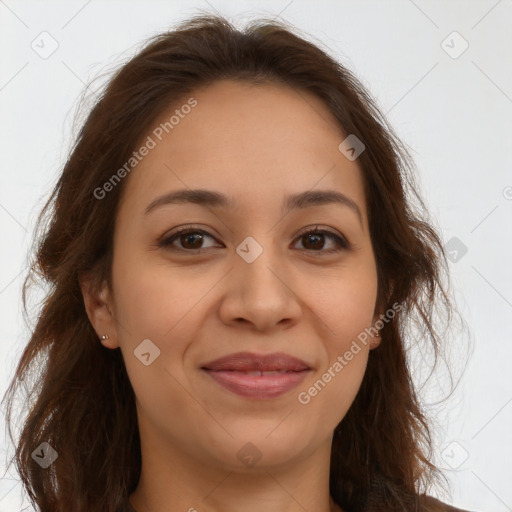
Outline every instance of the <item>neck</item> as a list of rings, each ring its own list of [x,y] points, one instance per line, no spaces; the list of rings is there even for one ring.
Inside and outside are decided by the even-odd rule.
[[[209,464],[206,460],[195,460],[188,454],[183,453],[179,449],[151,436],[145,436],[145,439],[153,439],[150,445],[142,446],[142,464],[141,475],[138,486],[129,499],[136,512],[163,512],[176,511],[199,512],[262,512],[305,512],[344,512],[334,502],[329,493],[329,470],[331,438],[307,456],[278,465],[263,465],[264,458],[252,468],[223,467]]]

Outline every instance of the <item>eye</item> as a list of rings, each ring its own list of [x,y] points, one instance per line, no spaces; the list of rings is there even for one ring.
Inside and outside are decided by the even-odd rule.
[[[351,245],[344,237],[327,230],[318,230],[318,226],[314,229],[310,229],[300,234],[298,238],[301,242],[305,240],[306,247],[303,250],[314,252],[332,253],[350,249]],[[191,226],[184,226],[176,232],[162,240],[158,243],[159,247],[185,252],[199,251],[205,248],[202,244],[204,241],[205,237],[213,239],[215,238],[204,230],[198,229]],[[325,246],[325,238],[329,238],[335,247],[328,250],[322,250]],[[182,247],[176,247],[175,242],[179,242]]]
[[[161,247],[173,249],[180,251],[188,251],[188,252],[202,249],[201,244],[205,236],[213,239],[212,235],[203,230],[198,229],[190,226],[184,226],[176,232],[168,237],[164,238],[158,245]],[[174,245],[175,240],[181,242],[182,246],[181,248]]]
[[[318,230],[317,226],[315,229],[306,231],[299,235],[300,240],[306,239],[307,240],[306,244],[311,246],[313,252],[332,253],[350,249],[350,243],[342,236],[328,230]],[[334,243],[335,247],[334,249],[326,250],[322,250],[326,243],[322,240],[327,237]],[[305,250],[308,250],[307,246]]]

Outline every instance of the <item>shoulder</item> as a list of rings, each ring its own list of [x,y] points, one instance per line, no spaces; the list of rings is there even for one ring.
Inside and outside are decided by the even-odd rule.
[[[445,503],[431,496],[426,495],[422,495],[420,500],[421,506],[420,511],[423,512],[473,512],[465,509],[461,509]]]
[[[381,512],[384,510],[398,510],[410,512],[477,512],[459,508],[452,505],[445,503],[434,497],[424,494],[406,497],[400,500],[400,505],[395,505],[391,507],[382,506],[386,499],[381,499],[383,495],[382,494],[379,498],[374,492],[367,501],[365,506],[356,509],[361,512]]]
[[[137,512],[133,507],[130,502],[129,497],[125,497],[121,505],[118,510],[118,512]]]

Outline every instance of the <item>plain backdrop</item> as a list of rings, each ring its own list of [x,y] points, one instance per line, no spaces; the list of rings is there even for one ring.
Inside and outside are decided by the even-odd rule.
[[[124,62],[148,37],[201,10],[224,14],[239,24],[259,16],[278,17],[296,26],[306,38],[322,43],[364,83],[416,160],[421,190],[450,253],[450,269],[454,296],[470,330],[468,335],[453,336],[449,341],[455,353],[454,362],[466,361],[465,350],[471,353],[458,388],[443,405],[426,404],[435,418],[436,462],[444,469],[453,489],[449,502],[470,510],[501,512],[512,510],[512,380],[510,370],[512,347],[509,323],[512,311],[512,71],[512,1],[343,0],[318,2],[299,0],[230,2],[226,0],[192,1],[27,1],[0,0],[0,220],[1,232],[0,271],[0,393],[4,394],[29,333],[21,315],[21,289],[35,219],[61,169],[72,141],[72,123],[77,102],[89,82],[100,73]],[[30,510],[13,467],[6,473],[6,458],[12,454],[1,418],[0,484],[0,512]]]

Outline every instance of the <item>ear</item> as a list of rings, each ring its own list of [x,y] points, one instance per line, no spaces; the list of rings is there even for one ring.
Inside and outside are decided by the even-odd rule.
[[[112,305],[111,293],[106,282],[103,282],[99,288],[95,286],[94,281],[89,274],[80,276],[79,280],[85,307],[89,320],[102,344],[107,348],[114,349],[119,347],[117,332],[117,324],[112,313],[113,308]],[[102,335],[108,335],[108,339],[102,340]]]
[[[381,341],[380,331],[378,332],[379,336],[374,335],[370,335],[369,342],[369,349],[372,350],[376,348],[380,345]],[[372,332],[376,331],[375,324],[380,318],[381,320],[381,314],[379,313],[373,317],[372,323],[372,327],[370,331],[371,332]]]
[[[380,320],[386,315],[385,306],[381,304],[377,301],[376,310],[375,308],[374,316],[372,320],[372,327],[375,326],[376,322]],[[371,336],[369,342],[370,350],[377,348],[380,344],[382,340],[381,336],[379,331],[379,336]],[[394,283],[391,281],[389,284],[389,290],[387,295],[388,297],[385,302],[385,305],[389,303],[393,293],[394,289]],[[372,332],[376,329],[374,328]]]

